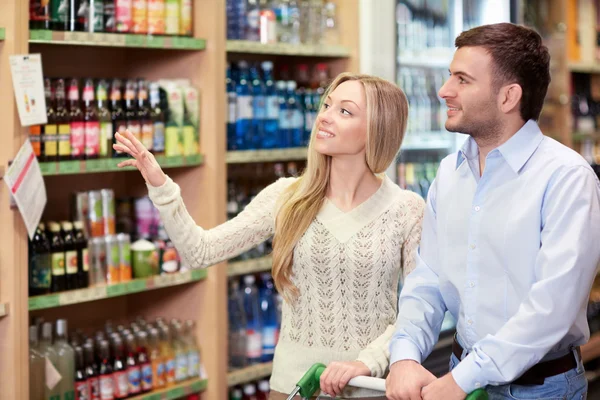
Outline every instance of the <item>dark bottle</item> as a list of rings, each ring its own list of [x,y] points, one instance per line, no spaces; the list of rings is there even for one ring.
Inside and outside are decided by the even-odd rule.
[[[76,346],[75,349],[75,400],[91,400],[90,391],[90,386],[86,376],[85,369],[84,354],[82,346]]]
[[[125,115],[127,122],[127,129],[132,133],[134,137],[141,141],[141,126],[139,118],[136,104],[136,100],[137,84],[134,80],[127,80],[125,88]]]
[[[111,106],[111,115],[113,130],[124,136],[125,131],[127,128],[127,121],[125,116],[125,112],[123,108],[123,104],[121,88],[121,80],[116,79],[111,82],[111,92],[110,96]],[[121,157],[126,156],[126,153],[115,151],[113,153],[113,157]],[[113,138],[113,143],[116,143],[116,138]]]
[[[73,290],[78,288],[77,282],[78,270],[78,266],[79,264],[77,251],[73,233],[73,226],[71,222],[65,221],[61,223],[65,254],[66,278],[66,290]]]
[[[127,369],[124,360],[124,348],[122,340],[118,334],[113,334],[112,338],[113,350],[113,363],[114,393],[114,399],[125,399],[128,395],[128,380]]]
[[[93,79],[87,79],[85,83],[83,92],[84,112],[83,110],[84,118],[85,156],[86,159],[93,159],[98,158],[100,147],[100,126],[96,107],[94,83]]]
[[[60,225],[55,222],[48,222],[48,232],[51,250],[52,271],[51,288],[51,292],[57,292],[64,291],[66,287],[65,255],[64,244],[60,231]]]
[[[42,145],[42,161],[52,162],[57,161],[58,155],[58,127],[56,123],[55,98],[50,78],[45,78],[44,81],[45,94],[47,118],[47,124],[43,126]]]
[[[153,389],[153,380],[152,365],[149,358],[148,349],[148,335],[146,331],[140,330],[137,334],[137,364],[139,365],[141,372],[141,389],[142,393],[147,393]]]
[[[110,399],[114,398],[115,386],[115,382],[113,374],[113,369],[110,357],[109,344],[108,340],[100,340],[98,356],[99,362],[99,371],[98,371],[100,391],[102,394],[102,399]]]
[[[56,90],[55,94],[56,100],[56,121],[58,129],[58,160],[63,161],[70,160],[72,152],[71,147],[71,129],[69,112],[66,106],[66,89],[65,80],[61,78],[56,81]]]
[[[100,400],[100,385],[98,375],[98,367],[95,358],[94,348],[93,341],[89,341],[84,344],[84,352],[85,374],[89,386],[90,394],[90,400]]]
[[[153,126],[153,153],[156,155],[164,155],[165,149],[165,116],[161,107],[160,88],[157,83],[150,83],[150,116]]]
[[[85,130],[84,117],[80,102],[79,91],[79,84],[78,79],[74,78],[70,80],[68,92],[69,106],[69,113],[71,132],[71,159],[77,160],[83,159],[85,155]]]
[[[132,333],[126,336],[126,349],[127,353],[126,362],[128,378],[129,383],[128,390],[129,394],[137,394],[141,393],[141,371],[140,366],[137,362],[136,351],[136,343],[135,338]]]
[[[89,5],[87,0],[68,0],[69,4],[69,31],[83,31],[86,24],[85,22],[87,19],[88,14],[87,10]]]
[[[142,79],[139,79],[137,85],[138,90],[137,93],[137,115],[140,125],[140,131],[141,141],[148,151],[153,151],[153,124],[151,119],[151,115],[148,98],[148,82]]]
[[[29,25],[30,29],[35,30],[50,30],[50,2],[47,0],[30,0],[30,12]]]
[[[104,32],[116,32],[116,13],[115,0],[104,0]]]
[[[50,15],[51,21],[50,25],[52,30],[59,31],[65,31],[69,30],[70,22],[69,18],[70,14],[70,4],[69,0],[50,0]]]
[[[75,246],[77,253],[78,262],[77,283],[78,288],[85,288],[89,286],[89,265],[88,246],[88,242],[83,229],[83,222],[79,221],[75,221],[73,224],[74,230],[73,229],[74,235]]]
[[[50,244],[45,234],[45,226],[41,222],[35,232],[33,239],[29,241],[28,252],[29,250],[29,296],[48,294],[50,290],[52,271],[52,256]]]

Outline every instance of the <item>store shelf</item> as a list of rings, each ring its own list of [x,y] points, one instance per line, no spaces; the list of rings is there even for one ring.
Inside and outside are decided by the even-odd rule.
[[[5,28],[0,28],[0,41],[5,40]]]
[[[252,163],[278,161],[303,160],[307,159],[307,152],[308,150],[305,146],[300,148],[292,148],[268,150],[252,150],[232,151],[228,151],[226,157],[226,162],[229,164],[242,163]]]
[[[120,168],[116,165],[126,158],[109,158],[107,159],[101,159],[81,161],[42,162],[40,164],[42,175],[67,175],[89,173],[95,173],[115,171],[120,171],[135,170],[135,167],[128,167]],[[204,158],[202,154],[197,155],[169,157],[159,156],[156,157],[158,163],[164,168],[171,168],[197,166],[203,164]]]
[[[111,285],[88,288],[62,292],[54,294],[30,297],[29,300],[29,311],[37,310],[64,306],[99,300],[113,297],[122,296],[145,291],[168,287],[176,286],[205,279],[208,272],[204,269],[195,269],[187,272],[165,275],[161,275],[140,279],[135,279],[128,282]]]
[[[595,73],[600,73],[600,63],[578,62],[569,62],[568,67],[571,72],[588,73],[592,74]]]
[[[207,388],[208,384],[208,380],[204,379],[192,379],[166,389],[156,390],[146,394],[129,398],[129,400],[164,400],[179,399],[185,396],[201,392]]]
[[[600,332],[597,332],[591,336],[589,341],[585,345],[581,346],[582,359],[584,363],[588,362],[599,357],[600,357]]]
[[[228,40],[226,46],[226,52],[231,53],[256,54],[283,55],[294,56],[328,57],[335,58],[344,58],[350,56],[350,50],[341,46],[317,45],[295,45],[283,43],[265,44],[258,42],[238,40]]]
[[[266,256],[259,258],[241,261],[233,262],[228,263],[228,277],[250,274],[261,272],[270,271],[272,267],[272,256]]]
[[[401,150],[407,150],[448,149],[454,145],[455,139],[453,135],[445,131],[438,132],[420,132],[410,133],[406,135],[401,146]]]
[[[427,49],[421,52],[401,52],[398,56],[397,60],[400,67],[418,67],[448,69],[453,58],[454,49],[436,48],[438,49]]]
[[[141,48],[183,50],[203,50],[206,46],[206,41],[202,39],[187,37],[172,37],[129,34],[105,33],[73,32],[66,32],[42,30],[30,30],[29,43],[43,44],[62,45],[94,46],[107,47]]]
[[[228,387],[236,386],[241,384],[258,380],[270,376],[272,371],[272,362],[254,365],[246,368],[232,371],[228,373],[227,380]]]

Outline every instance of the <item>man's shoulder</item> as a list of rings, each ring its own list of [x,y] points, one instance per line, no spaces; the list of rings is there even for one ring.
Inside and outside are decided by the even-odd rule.
[[[541,162],[547,165],[547,167],[560,169],[564,168],[579,167],[583,167],[586,169],[592,170],[589,164],[579,153],[565,145],[550,137],[544,136],[536,152],[536,161]]]

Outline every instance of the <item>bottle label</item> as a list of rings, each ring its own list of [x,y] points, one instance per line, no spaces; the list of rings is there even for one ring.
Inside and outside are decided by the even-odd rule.
[[[148,17],[147,22],[148,20],[148,34],[164,34],[165,30],[165,23],[164,19],[165,13],[165,5],[164,0],[148,0],[147,10]]]
[[[165,152],[166,156],[178,156],[183,154],[182,144],[180,138],[180,129],[175,126],[168,126],[165,130]]]
[[[44,125],[44,134],[43,138],[44,144],[44,152],[46,156],[54,156],[58,155],[58,132],[57,125],[54,124],[50,125]]]
[[[264,96],[254,96],[253,99],[253,111],[254,119],[260,120],[265,119],[267,113],[266,110],[266,97]]]
[[[177,362],[176,369],[176,381],[181,381],[187,379],[187,372],[188,362],[187,358],[185,354],[181,354],[177,356],[176,364]]]
[[[140,141],[142,140],[141,133],[141,125],[136,121],[132,121],[127,123],[127,128],[133,135],[136,138]]]
[[[114,392],[116,397],[121,398],[128,396],[128,373],[124,371],[120,371],[113,373],[115,391]]]
[[[261,333],[252,329],[247,329],[246,333],[247,339],[246,355],[249,359],[253,359],[260,358],[262,353],[262,338]]]
[[[244,95],[237,95],[237,120],[253,119],[253,100],[252,96]]]
[[[132,9],[133,14],[132,18],[133,20],[133,24],[132,33],[144,34],[147,33],[147,0],[133,0]]]
[[[227,95],[227,108],[228,112],[227,121],[228,123],[232,124],[236,122],[237,114],[236,110],[237,108],[237,97],[236,93],[232,92],[228,92]]]
[[[59,124],[58,127],[58,141],[59,139],[58,147],[58,151],[60,156],[71,156],[71,128],[70,124]]]
[[[50,3],[51,5],[51,17],[53,21],[58,22],[66,22],[68,19],[69,4],[68,4],[67,0],[55,0]]]
[[[180,17],[179,13],[180,9],[178,0],[166,0],[165,9],[165,33],[168,35],[179,35],[179,21]]]
[[[92,26],[94,32],[103,32],[103,23],[104,18],[103,13],[104,9],[104,5],[102,1],[94,1],[92,11],[93,12],[92,19]]]
[[[70,139],[71,141],[71,154],[74,156],[80,156],[84,154],[85,148],[85,128],[83,122],[71,122],[71,135]]]
[[[112,375],[106,375],[100,377],[99,381],[100,385],[100,400],[113,400],[115,392],[115,382]]]
[[[128,390],[130,394],[135,394],[140,393],[141,389],[141,372],[140,367],[137,366],[133,367],[129,367],[128,372]]]
[[[200,361],[198,352],[194,351],[190,351],[188,354],[188,377],[191,378],[197,378],[199,375],[199,365]]]
[[[164,152],[165,148],[165,126],[163,122],[154,122],[153,127],[153,144],[152,148],[153,148],[155,152]]]
[[[258,30],[260,25],[260,10],[257,8],[247,13],[247,19],[248,27],[252,29],[253,30]]]
[[[291,128],[291,116],[289,110],[281,110],[280,114],[279,115],[279,128],[280,130],[289,129]]]
[[[41,155],[41,125],[34,125],[29,127],[29,138],[35,155],[39,158]]]
[[[57,276],[61,276],[65,274],[65,253],[63,252],[57,252],[59,253],[54,253],[51,255],[52,265],[52,275]]]
[[[193,125],[184,125],[182,130],[183,132],[183,138],[184,142],[183,146],[184,152],[183,150],[184,155],[191,155],[199,153],[199,145],[196,139],[197,138],[196,131]]]
[[[144,392],[151,390],[153,387],[153,377],[152,368],[151,364],[144,364],[141,368],[141,387]]]
[[[87,381],[83,381],[85,382],[75,382],[75,390],[76,400],[89,400],[91,399],[90,394],[89,382]]]
[[[150,121],[141,125],[141,140],[142,144],[146,147],[146,149],[150,151],[153,150],[153,125]]]
[[[162,362],[156,362],[156,360],[153,364],[154,371],[152,372],[154,373],[153,378],[153,385],[156,387],[160,387],[164,385],[165,383],[165,375],[166,371],[165,364]]]
[[[132,27],[132,4],[131,0],[115,0],[116,18],[116,30],[119,32],[129,32]]]
[[[274,349],[277,343],[278,338],[279,334],[279,331],[277,327],[264,327],[263,330],[262,344],[263,348],[263,355],[267,350],[268,354],[274,354]]]
[[[100,394],[100,383],[98,378],[96,377],[90,377],[88,379],[90,390],[90,399],[93,400],[99,400],[101,399]]]
[[[280,119],[279,118],[279,113],[280,109],[279,98],[278,96],[268,96],[266,102],[267,113],[266,116],[267,119],[276,120]]]
[[[175,360],[173,359],[169,359],[166,364],[165,374],[167,383],[173,383],[175,380]]]
[[[100,125],[99,151],[99,155],[103,157],[107,156],[109,153],[110,146],[112,146],[113,131],[112,122],[101,122]]]
[[[292,129],[304,129],[305,123],[303,113],[299,110],[294,110],[293,113],[292,118],[292,122],[293,124]]]
[[[31,262],[31,269],[30,286],[36,288],[41,288],[45,289],[50,288],[51,280],[52,262],[50,254],[37,254],[32,257]]]
[[[85,122],[85,154],[89,156],[95,156],[99,154],[100,142],[100,124],[96,121],[91,121],[89,122]]]
[[[93,102],[94,100],[94,90],[93,86],[85,86],[83,92],[82,97],[83,101],[89,102]]]
[[[75,251],[67,251],[65,252],[65,256],[66,270],[67,274],[73,274],[77,273],[78,269],[78,263],[77,252]]]

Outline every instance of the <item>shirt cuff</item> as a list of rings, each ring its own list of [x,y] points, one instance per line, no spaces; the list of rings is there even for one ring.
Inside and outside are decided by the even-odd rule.
[[[482,367],[476,363],[475,358],[473,354],[470,354],[465,358],[453,369],[451,373],[456,383],[467,395],[477,389],[485,387],[488,382],[482,378]]]
[[[401,338],[403,339],[393,339],[390,345],[390,366],[396,362],[404,360],[414,360],[420,364],[422,361],[422,357],[421,352],[417,346],[413,342],[408,339]]]
[[[177,186],[168,175],[166,181],[160,186],[156,187],[146,183],[148,189],[148,193],[149,197],[155,204],[160,205],[166,204],[170,201],[172,201],[172,196],[177,194]]]

